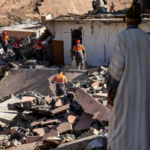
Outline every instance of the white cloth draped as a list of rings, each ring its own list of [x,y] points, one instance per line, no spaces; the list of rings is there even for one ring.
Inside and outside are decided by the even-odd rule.
[[[114,105],[111,109],[110,114],[109,127],[108,150],[111,148],[111,150],[150,150],[150,107],[150,48],[150,35],[143,31],[135,28],[136,29],[129,29],[124,31],[119,34],[116,40],[112,57],[109,68],[108,70],[112,77],[118,81],[120,81],[114,100]]]

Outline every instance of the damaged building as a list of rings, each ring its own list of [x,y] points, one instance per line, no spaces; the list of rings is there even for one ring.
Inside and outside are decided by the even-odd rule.
[[[0,149],[17,150],[92,150],[96,149],[101,150],[107,150],[107,146],[110,106],[108,103],[108,92],[106,83],[108,78],[108,66],[112,53],[115,40],[118,33],[126,29],[126,27],[123,21],[124,14],[120,13],[106,13],[106,1],[103,1],[103,5],[101,7],[98,2],[95,10],[84,15],[73,14],[63,15],[53,18],[51,14],[41,16],[41,21],[34,22],[34,23],[27,20],[20,25],[19,24],[9,27],[2,28],[7,31],[10,38],[9,52],[7,57],[4,57],[2,52],[0,55]],[[71,66],[73,54],[72,50],[78,38],[86,49],[87,57],[85,70],[78,70]],[[68,80],[65,87],[67,94],[59,96],[56,96],[56,85],[51,82],[53,78],[57,75],[59,69]],[[23,62],[19,61],[14,61],[14,53],[11,51],[12,45],[19,35],[23,44],[22,55],[27,59]],[[41,39],[43,45],[45,45],[44,54],[44,61],[39,65],[37,64],[36,55],[33,51],[33,47],[37,43],[37,39]],[[140,28],[150,34],[150,14],[141,14],[142,20]],[[143,10],[147,11],[149,8],[149,1],[143,3],[144,0],[140,2]],[[102,10],[103,6],[103,13],[99,14]]]
[[[91,69],[89,71],[78,73],[69,72],[66,74],[73,82],[68,82],[66,86],[67,90],[67,95],[63,95],[58,97],[49,93],[40,94],[42,93],[34,91],[39,89],[38,88],[33,91],[29,91],[29,89],[24,89],[22,94],[20,90],[12,96],[6,97],[1,102],[1,107],[0,128],[0,144],[4,149],[13,150],[25,149],[27,150],[36,148],[42,150],[47,150],[51,149],[58,150],[66,150],[70,149],[74,150],[87,148],[87,150],[98,147],[106,150],[107,144],[108,130],[109,106],[107,103],[107,91],[105,83],[107,79],[107,68],[100,66],[102,67]],[[54,88],[50,87],[49,91]],[[32,85],[32,82],[27,84]],[[7,79],[10,81],[12,79]],[[98,144],[93,144],[95,142]]]
[[[48,30],[54,37],[52,43],[52,47],[53,57],[59,58],[60,65],[61,64],[70,65],[72,61],[72,51],[73,47],[75,44],[76,39],[80,39],[86,50],[87,55],[87,59],[86,63],[89,65],[94,66],[98,66],[104,64],[109,64],[113,49],[113,44],[115,41],[116,37],[118,33],[126,29],[126,25],[123,22],[123,16],[125,15],[119,14],[114,14],[116,15],[111,14],[87,15],[75,15],[71,14],[66,16],[62,16],[46,21],[45,20],[45,25]],[[142,17],[143,21],[141,25],[140,23],[140,28],[148,33],[150,32],[150,26],[149,19],[150,15],[143,15]]]

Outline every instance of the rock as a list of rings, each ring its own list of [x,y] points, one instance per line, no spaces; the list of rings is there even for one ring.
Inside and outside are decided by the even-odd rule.
[[[85,150],[88,150],[99,149],[103,147],[103,143],[101,139],[99,138],[97,138],[95,139],[90,142]]]
[[[92,135],[96,135],[99,134],[99,131],[91,127],[87,132],[83,132],[78,138],[78,139],[81,138],[87,137]]]
[[[61,135],[60,138],[62,138],[62,141],[67,139],[68,141],[72,141],[76,139],[74,135],[75,134],[63,134],[65,135]]]

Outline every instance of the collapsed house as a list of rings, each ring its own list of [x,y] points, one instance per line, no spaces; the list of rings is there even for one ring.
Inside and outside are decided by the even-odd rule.
[[[99,14],[95,15],[96,10],[85,15],[70,14],[65,16],[60,16],[54,19],[49,15],[42,15],[40,24],[30,25],[32,24],[21,25],[19,30],[18,25],[11,29],[5,28],[11,38],[11,46],[17,36],[21,36],[23,45],[22,53],[27,60],[26,62],[13,62],[14,57],[14,53],[9,53],[7,59],[0,55],[0,108],[0,149],[17,150],[29,150],[33,149],[40,150],[47,150],[51,149],[56,150],[82,150],[94,150],[92,149],[106,150],[108,134],[108,120],[110,106],[107,103],[107,87],[106,83],[108,75],[107,70],[108,64],[110,60],[113,49],[113,44],[118,33],[124,30],[127,27],[122,23],[123,14]],[[64,65],[71,64],[72,60],[72,49],[76,42],[76,39],[80,39],[82,44],[86,47],[87,59],[86,64],[90,66],[99,66],[95,68],[82,71],[78,71],[74,69],[63,69]],[[51,81],[58,71],[58,69],[62,69],[64,74],[69,81],[66,86],[67,90],[67,95],[63,95],[59,97],[55,96],[56,85],[51,83]],[[37,38],[40,38],[46,46],[46,59],[42,62],[43,64],[39,66],[35,59],[35,55],[32,51],[33,47],[36,43]],[[150,33],[149,14],[142,14],[143,22],[139,27],[149,33]],[[97,4],[98,8],[104,7]],[[100,66],[101,64],[105,64],[106,66]],[[58,65],[56,66],[49,66],[51,65]]]
[[[52,51],[54,62],[56,58],[59,58],[59,62],[61,62],[66,65],[71,64],[72,60],[72,51],[73,47],[75,44],[76,39],[80,39],[86,50],[87,55],[87,59],[86,63],[92,66],[98,66],[104,64],[109,64],[113,49],[113,45],[118,34],[120,32],[126,29],[126,25],[123,22],[123,14],[110,14],[88,15],[82,15],[71,14],[64,16],[60,16],[56,18],[46,21],[45,20],[45,25],[51,35],[55,36],[54,37],[52,41]],[[140,23],[140,28],[148,33],[150,33],[150,18],[149,20],[150,15],[143,14],[142,17],[143,21],[141,25]]]

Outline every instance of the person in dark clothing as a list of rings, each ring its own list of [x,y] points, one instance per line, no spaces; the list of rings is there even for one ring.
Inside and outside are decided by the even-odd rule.
[[[41,64],[42,60],[43,61],[44,54],[43,53],[43,46],[40,39],[36,42],[38,43],[34,46],[33,52],[34,50],[37,54],[38,64],[42,65]]]
[[[20,43],[21,39],[19,37],[17,40],[13,45],[13,49],[15,52],[15,61],[16,61],[20,60],[18,61],[23,60],[23,56],[21,54],[20,49],[21,51],[21,47]]]
[[[94,10],[96,10],[96,2],[93,0],[92,5]]]
[[[76,62],[78,70],[80,70],[80,64],[78,63],[82,63],[81,64],[83,68],[82,68],[84,71],[85,67],[86,53],[84,46],[80,44],[80,40],[79,39],[76,41],[76,45],[73,47],[73,59],[77,61]]]

